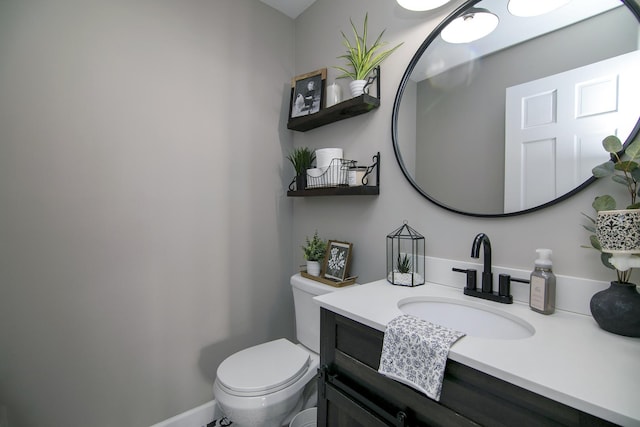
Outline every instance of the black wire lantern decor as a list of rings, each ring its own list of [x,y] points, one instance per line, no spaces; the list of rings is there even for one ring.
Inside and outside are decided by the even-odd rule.
[[[413,287],[425,284],[425,238],[419,233],[408,225],[406,220],[402,226],[387,235],[387,280],[394,285]]]

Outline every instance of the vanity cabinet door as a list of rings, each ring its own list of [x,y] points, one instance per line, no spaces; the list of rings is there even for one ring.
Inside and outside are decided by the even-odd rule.
[[[334,427],[353,426],[478,426],[530,427],[549,426],[615,426],[613,424],[496,378],[451,360],[447,362],[440,401],[436,402],[412,388],[379,374],[378,370],[384,334],[376,330],[322,308],[321,313],[321,342],[318,415],[318,425]]]
[[[332,426],[355,427],[385,427],[391,425],[375,413],[364,403],[357,400],[345,391],[330,384],[325,384],[323,392],[324,400],[323,410],[319,412],[321,420],[320,425]]]
[[[406,426],[477,426],[479,425],[450,410],[431,401],[419,402],[410,397],[405,401],[406,396],[397,390],[388,390],[389,394],[382,396],[381,390],[374,387],[369,389],[347,377],[331,373],[327,370],[321,370],[320,381],[319,416],[318,420],[320,426],[361,427]],[[412,406],[419,409],[415,411]]]
[[[478,424],[416,391],[396,381],[390,380],[377,372],[381,352],[383,336],[380,332],[328,311],[322,309],[321,358],[321,366],[319,382],[318,425],[334,427],[355,426],[440,426],[445,427],[468,426],[478,426]]]

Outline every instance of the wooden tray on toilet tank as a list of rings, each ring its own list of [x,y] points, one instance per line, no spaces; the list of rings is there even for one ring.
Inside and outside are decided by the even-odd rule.
[[[300,273],[302,277],[322,283],[330,286],[337,287],[343,287],[351,285],[355,283],[357,276],[350,277],[343,281],[338,281],[319,276],[314,276],[309,274],[305,271],[301,271]]]

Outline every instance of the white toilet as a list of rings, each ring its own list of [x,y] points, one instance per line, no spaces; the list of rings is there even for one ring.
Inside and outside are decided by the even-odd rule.
[[[242,350],[226,358],[219,366],[213,388],[214,396],[223,413],[232,421],[234,427],[279,427],[288,424],[299,411],[317,405],[317,383],[316,378],[319,361],[320,309],[312,300],[315,296],[345,288],[337,288],[304,278],[297,274],[291,277],[296,319],[296,334],[299,344],[295,344],[286,339],[278,339]]]

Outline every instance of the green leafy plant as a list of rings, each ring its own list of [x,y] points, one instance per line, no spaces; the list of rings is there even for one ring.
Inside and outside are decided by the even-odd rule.
[[[611,160],[595,167],[592,171],[594,177],[599,178],[611,177],[613,181],[626,187],[627,190],[630,195],[630,203],[625,209],[636,209],[640,208],[640,203],[636,202],[639,190],[640,174],[640,169],[637,160],[640,159],[640,140],[636,139],[623,150],[623,145],[620,139],[616,136],[610,135],[603,140],[603,147],[611,156]],[[593,206],[596,211],[605,210],[613,210],[617,208],[615,199],[609,195],[604,195],[595,198]]]
[[[347,50],[346,54],[339,56],[338,59],[345,59],[350,69],[337,66],[334,67],[343,73],[336,78],[345,78],[349,77],[355,80],[363,80],[395,50],[403,44],[401,43],[391,49],[384,51],[379,50],[388,43],[382,42],[381,39],[385,31],[383,30],[372,45],[367,46],[368,30],[368,13],[365,16],[362,35],[359,34],[356,27],[351,19],[350,20],[355,40],[353,44],[342,31],[343,43]]]
[[[398,254],[397,264],[397,268],[399,273],[410,273],[411,271],[411,261],[410,257],[406,254],[402,255]]]
[[[327,246],[326,242],[318,237],[317,229],[312,239],[310,241],[309,237],[306,237],[306,245],[302,247],[305,260],[310,261],[322,261],[324,258]]]
[[[640,168],[637,161],[640,157],[640,140],[636,139],[624,149],[622,142],[617,136],[611,135],[605,138],[602,143],[604,148],[611,156],[610,160],[592,169],[593,176],[597,178],[605,178],[610,177],[615,182],[625,187],[630,197],[630,202],[625,209],[640,209],[640,204],[636,200],[639,194]],[[597,219],[583,213],[582,215],[590,221],[583,227],[590,232],[590,246],[582,246],[595,249],[601,252],[601,261],[608,268],[616,270],[618,282],[625,283],[629,281],[632,270],[630,269],[623,271],[618,270],[609,262],[612,254],[602,252],[602,247],[596,236]],[[592,204],[593,209],[597,212],[607,210],[617,210],[616,200],[610,195],[602,195],[595,198]]]
[[[306,170],[311,168],[314,161],[316,157],[315,152],[306,147],[301,147],[293,150],[286,158],[292,163],[297,175],[300,175],[306,173]]]

